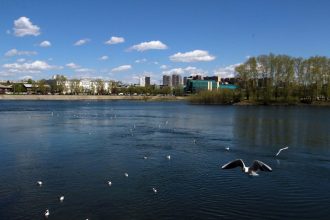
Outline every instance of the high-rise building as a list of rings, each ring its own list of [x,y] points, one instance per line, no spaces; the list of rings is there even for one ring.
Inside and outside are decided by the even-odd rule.
[[[146,88],[148,86],[150,86],[150,76],[146,76],[145,79],[145,84]]]
[[[183,85],[186,85],[187,83],[187,81],[188,77],[186,75],[183,79]]]
[[[181,75],[177,74],[172,74],[172,85],[173,87],[177,87],[182,85],[182,79]]]
[[[145,87],[150,86],[150,76],[142,76],[144,77],[140,77],[139,81],[141,82],[139,83],[141,87]]]
[[[163,85],[166,86],[171,86],[171,76],[169,75],[163,75]]]

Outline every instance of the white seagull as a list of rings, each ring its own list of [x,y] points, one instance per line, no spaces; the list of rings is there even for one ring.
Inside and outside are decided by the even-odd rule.
[[[172,158],[170,157],[172,156],[168,155],[165,157],[169,160]]]
[[[149,158],[146,156],[144,156],[145,161],[147,159]]]
[[[47,217],[51,214],[50,213],[48,209],[47,208],[44,214],[45,218],[49,218]]]
[[[272,172],[272,168],[263,162],[258,160],[255,160],[252,165],[253,166],[247,167],[246,167],[242,159],[239,159],[232,161],[222,166],[222,169],[230,169],[238,167],[241,167],[243,172],[250,175],[254,176],[258,176],[257,172],[260,170],[263,171]]]
[[[38,181],[36,182],[38,186],[42,186],[43,182],[42,181]]]
[[[128,177],[128,173],[123,174],[126,176],[124,177]]]
[[[64,201],[64,196],[63,195],[59,197],[59,201],[62,202]]]
[[[112,182],[111,181],[107,181],[108,185],[111,186],[112,184]]]
[[[279,150],[275,156],[278,156],[282,150],[286,150],[290,147],[286,147],[279,149]]]
[[[152,189],[155,194],[157,193],[157,189],[153,188]]]
[[[228,151],[231,149],[228,147],[224,148]]]

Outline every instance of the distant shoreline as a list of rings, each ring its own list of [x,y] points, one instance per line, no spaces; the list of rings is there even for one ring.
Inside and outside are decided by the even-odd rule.
[[[1,94],[0,97],[0,101],[5,100],[22,101],[26,100],[27,101],[31,100],[32,101],[36,100],[45,101],[70,101],[89,100],[120,101],[120,100],[143,101],[189,101],[189,96],[130,96],[108,95],[5,95]],[[298,103],[291,104],[285,103],[274,103],[266,105],[258,102],[250,101],[244,100],[246,101],[242,101],[235,103],[228,104],[196,103],[189,103],[195,105],[221,105],[244,106],[330,106],[330,102],[314,102],[310,104]]]
[[[48,101],[57,100],[64,101],[85,100],[127,100],[148,101],[180,101],[187,100],[187,98],[186,97],[178,96],[127,96],[99,95],[95,96],[93,95],[0,95],[0,100],[18,100],[16,101],[23,100],[43,100]]]

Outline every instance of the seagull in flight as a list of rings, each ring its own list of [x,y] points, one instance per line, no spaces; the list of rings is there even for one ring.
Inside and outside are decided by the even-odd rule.
[[[286,147],[279,149],[279,150],[275,156],[278,156],[279,155],[281,151],[286,150],[290,147]]]
[[[242,171],[243,172],[250,175],[254,176],[258,176],[257,172],[260,170],[261,171],[263,171],[272,172],[272,168],[263,162],[258,160],[255,160],[250,167],[246,167],[242,159],[239,159],[232,161],[222,166],[222,169],[230,169],[238,167],[241,167]]]

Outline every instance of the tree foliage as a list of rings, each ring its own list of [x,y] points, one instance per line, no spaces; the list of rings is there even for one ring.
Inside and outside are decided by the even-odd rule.
[[[293,57],[285,55],[278,55],[270,54],[268,55],[261,55],[257,57],[251,57],[244,63],[236,67],[236,71],[239,77],[239,85],[241,89],[242,97],[248,100],[263,102],[267,104],[274,102],[279,102],[292,103],[300,101],[309,103],[318,100],[329,100],[330,96],[330,59],[322,56],[316,56],[306,59]]]

